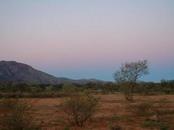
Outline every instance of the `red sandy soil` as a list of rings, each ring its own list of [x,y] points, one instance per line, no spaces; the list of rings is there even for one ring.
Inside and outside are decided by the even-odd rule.
[[[120,121],[115,121],[114,124],[118,124],[120,126],[125,130],[148,130],[147,128],[143,128],[142,125],[142,119],[131,115],[127,106],[128,103],[121,94],[108,94],[106,95],[95,95],[100,98],[99,99],[99,103],[97,111],[93,118],[89,121],[87,122],[83,128],[79,128],[71,126],[70,125],[70,130],[110,130],[109,127],[111,123],[112,119],[112,118],[115,114],[123,119]],[[64,130],[64,129],[67,125],[65,115],[61,108],[61,104],[64,100],[66,98],[30,98],[25,100],[32,103],[34,109],[36,121],[37,120],[40,122],[43,129],[44,130]],[[154,96],[135,96],[135,103],[147,100],[148,101],[153,101],[155,102],[165,98],[168,102],[168,105],[164,107],[174,110],[174,95],[156,95]],[[169,123],[174,124],[174,116],[171,121],[171,118]]]

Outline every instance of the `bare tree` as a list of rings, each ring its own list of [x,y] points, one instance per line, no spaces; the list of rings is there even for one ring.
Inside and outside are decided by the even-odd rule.
[[[119,70],[115,72],[114,77],[117,83],[124,85],[125,87],[124,91],[126,99],[129,100],[133,100],[133,94],[134,88],[136,85],[138,79],[144,75],[148,74],[148,65],[147,60],[143,60],[143,61],[132,62],[123,64],[122,65]]]

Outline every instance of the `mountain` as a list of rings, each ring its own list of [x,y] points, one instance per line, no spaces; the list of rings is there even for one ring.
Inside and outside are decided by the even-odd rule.
[[[0,81],[3,82],[7,82],[24,83],[41,84],[53,84],[70,83],[85,84],[89,82],[100,82],[100,80],[91,79],[91,80],[86,79],[78,80],[74,80],[66,78],[58,78],[49,74],[46,73],[38,70],[26,64],[21,63],[14,61],[0,61]]]
[[[26,83],[43,84],[58,84],[70,81],[69,79],[65,78],[58,78],[41,71],[37,70],[30,66],[26,64],[15,62],[17,61],[0,61],[0,81],[2,81],[9,82],[7,81],[18,83]]]

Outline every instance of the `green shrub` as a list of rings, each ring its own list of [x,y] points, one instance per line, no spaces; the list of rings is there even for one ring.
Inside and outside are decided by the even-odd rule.
[[[158,121],[152,120],[145,120],[143,123],[143,127],[152,128],[157,128],[161,130],[169,130],[169,127],[166,123]]]

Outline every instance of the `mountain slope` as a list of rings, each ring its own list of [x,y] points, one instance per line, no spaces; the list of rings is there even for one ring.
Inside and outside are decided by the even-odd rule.
[[[15,61],[0,61],[0,81],[9,81],[19,83],[28,83],[45,84],[58,84],[70,81],[69,79],[63,78],[58,78],[43,72],[35,69],[28,65],[21,63],[19,63]]]
[[[76,80],[65,78],[58,78],[56,77],[41,71],[37,70],[30,66],[26,64],[21,63],[14,61],[0,61],[0,82],[6,82],[23,83],[41,84],[56,84],[71,83],[82,84],[86,84],[90,82],[95,83],[100,83],[104,82],[104,81],[93,79],[86,79]]]

